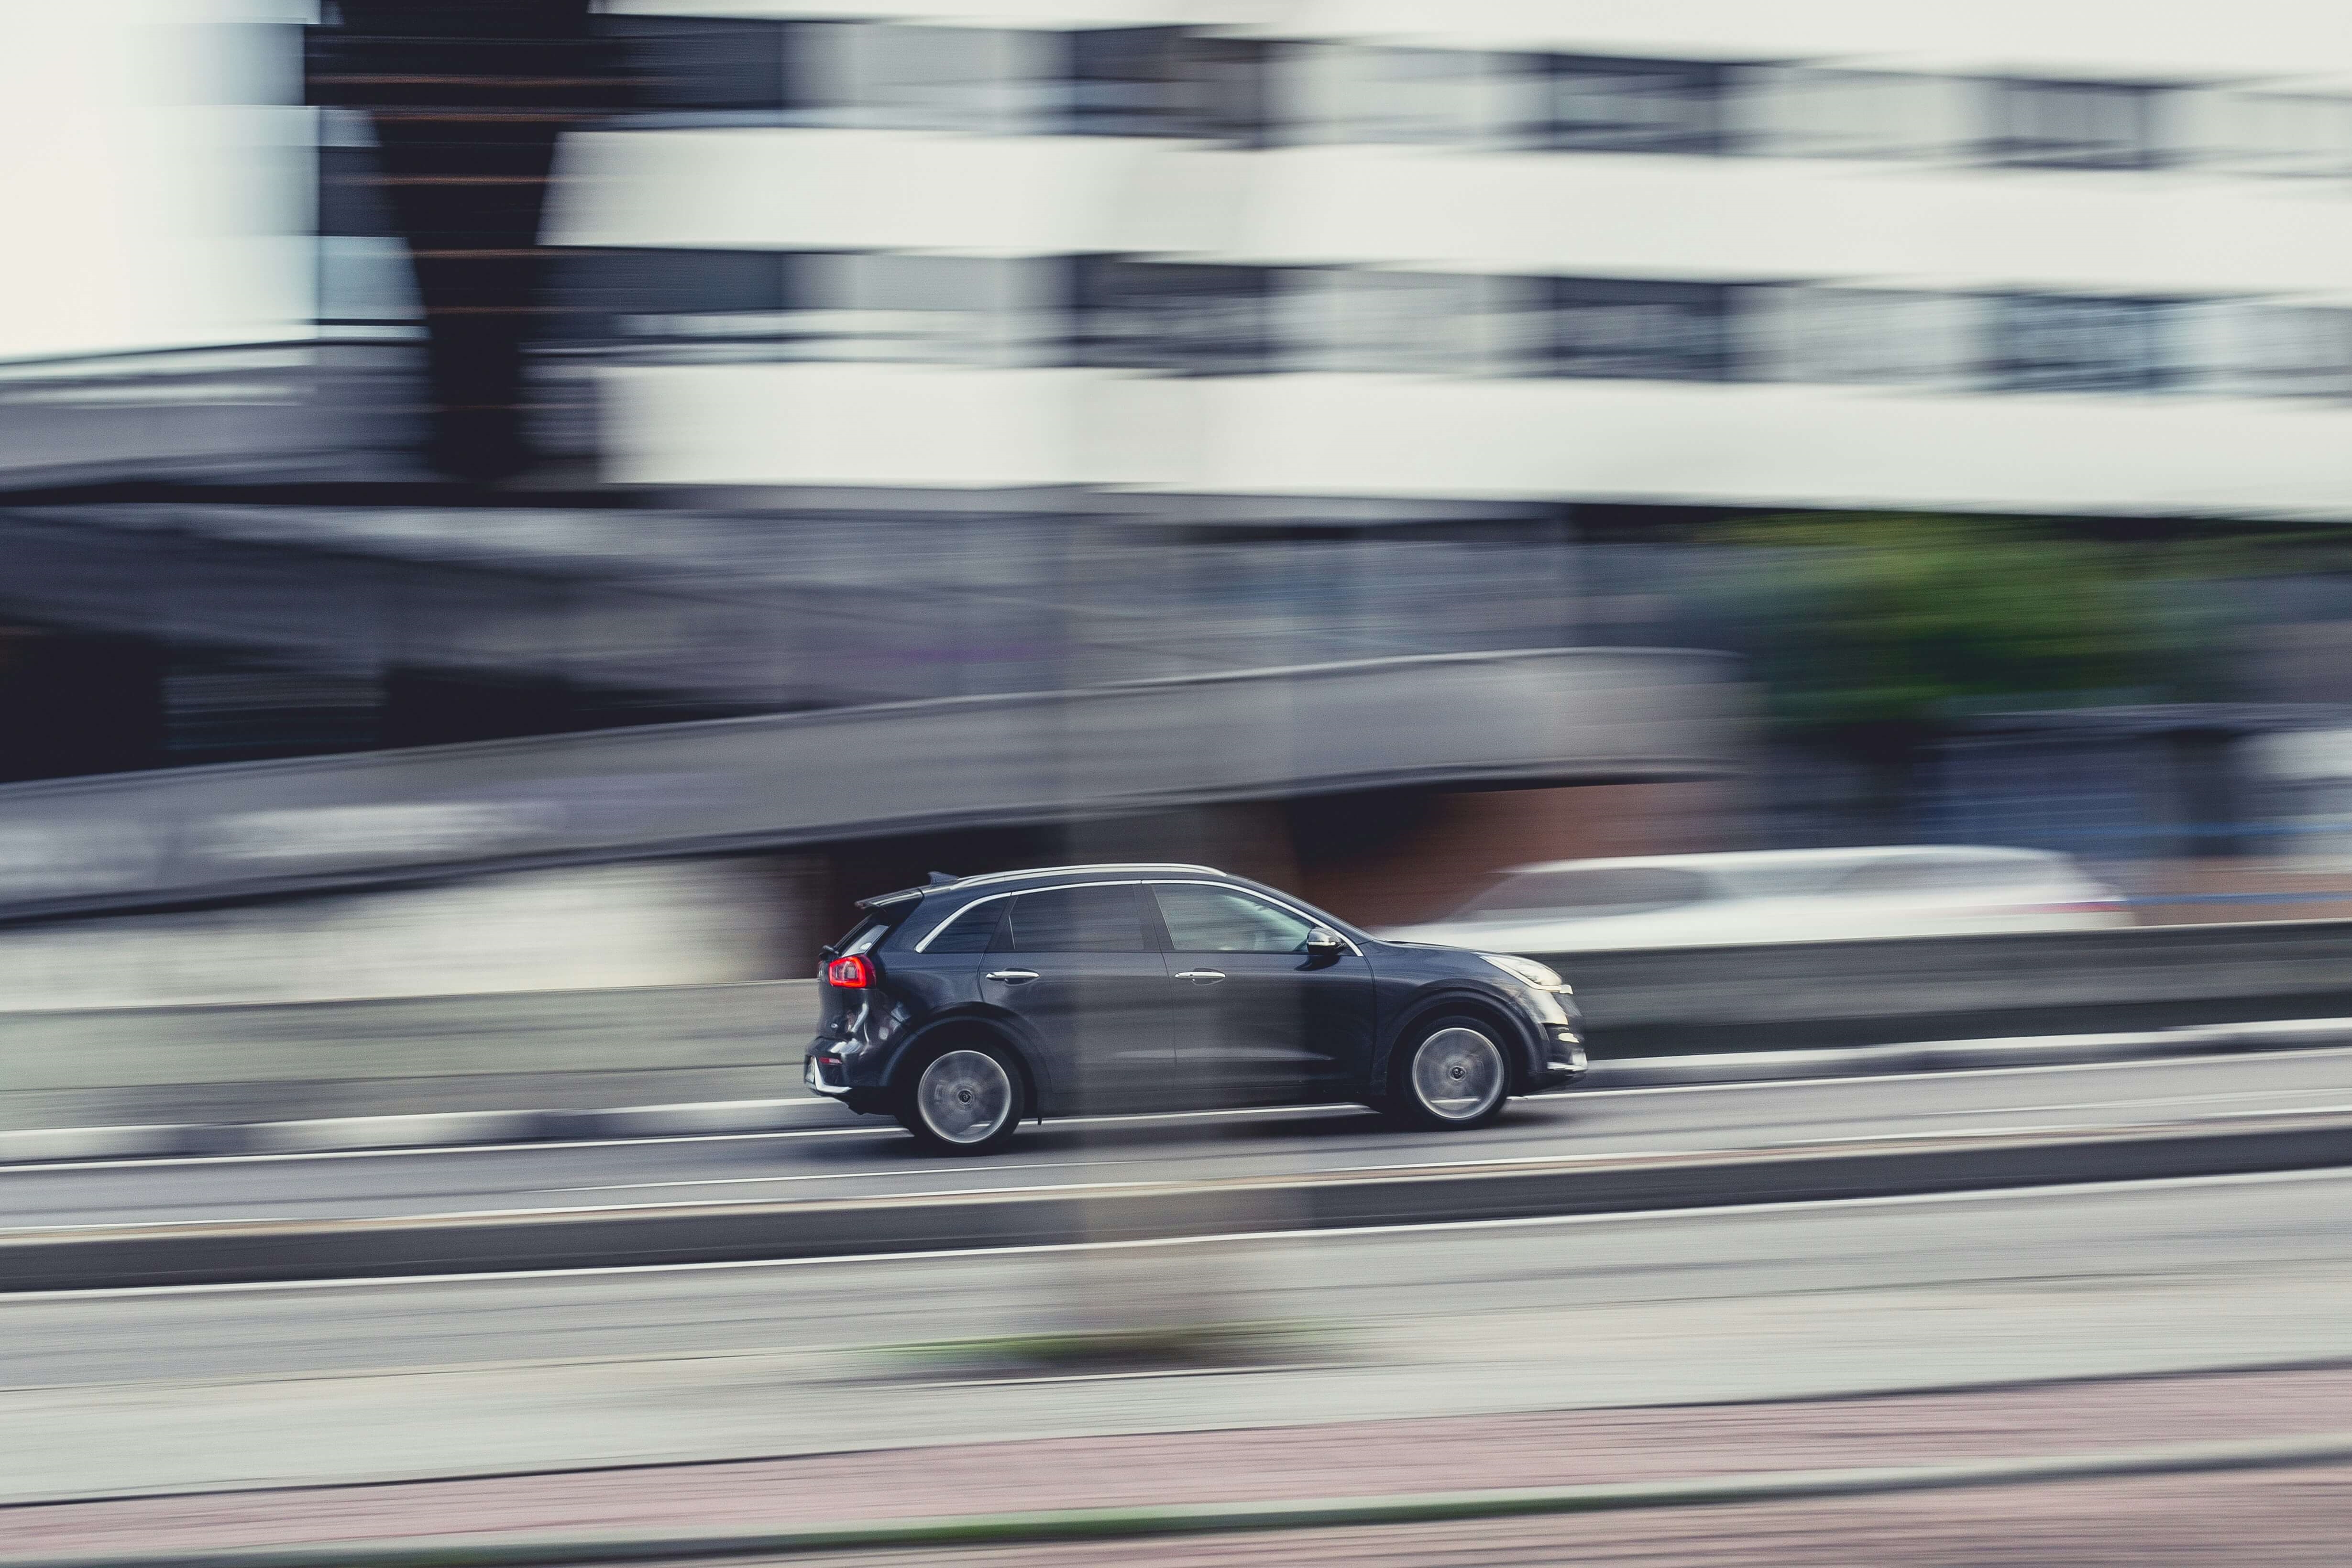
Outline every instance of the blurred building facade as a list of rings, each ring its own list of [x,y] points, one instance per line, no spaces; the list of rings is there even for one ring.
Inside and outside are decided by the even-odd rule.
[[[1958,13],[1815,0],[1783,5],[1560,6],[1523,0],[1445,5],[879,6],[621,0],[604,16],[645,88],[640,109],[566,137],[551,205],[551,366],[594,387],[609,476],[665,485],[924,491],[1098,488],[1220,501],[1552,501],[2336,517],[2352,498],[2352,40],[2323,6],[2160,7],[1974,5]],[[395,243],[336,207],[321,244],[327,324],[375,328],[402,317]],[[365,168],[367,127],[329,113],[321,169]]]
[[[0,779],[28,779],[1407,658],[1596,646],[1739,648],[1719,587],[1751,558],[1706,535],[1711,519],[1802,508],[2035,513],[2088,528],[2326,527],[2352,504],[2352,41],[2323,7],[2270,0],[2236,8],[1986,5],[1948,16],[1826,0],[1775,6],[1462,4],[867,5],[762,0],[383,0],[319,6],[209,0],[207,57],[249,54],[300,195],[278,218],[308,249],[310,287],[277,334],[0,367],[0,534],[21,568],[0,590]],[[1870,780],[1780,758],[1744,797],[1715,784],[1727,761],[1596,786],[1481,793],[1472,774],[1302,806],[1272,785],[1255,802],[864,847],[828,895],[949,863],[1149,850],[1295,877],[1368,917],[1425,914],[1496,863],[1540,856],[1910,835],[2002,839],[2135,860],[2249,850],[2263,735],[2352,726],[2352,616],[2332,578],[2262,582],[2230,714],[2095,693],[2096,719],[1992,715],[1937,751],[1902,821],[1865,810]]]

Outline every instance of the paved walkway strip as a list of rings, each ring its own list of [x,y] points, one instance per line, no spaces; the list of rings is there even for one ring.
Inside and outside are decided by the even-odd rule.
[[[769,1531],[624,1535],[554,1533],[326,1544],[255,1550],[2,1560],[10,1568],[572,1568],[575,1565],[747,1559],[859,1551],[1135,1540],[1200,1534],[1398,1525],[1550,1515],[1765,1503],[2081,1480],[2320,1467],[2352,1462],[2352,1429],[2284,1439],[2167,1446],[2118,1451],[1952,1464],[1731,1475],[1711,1478],[1381,1497],[1013,1512]]]

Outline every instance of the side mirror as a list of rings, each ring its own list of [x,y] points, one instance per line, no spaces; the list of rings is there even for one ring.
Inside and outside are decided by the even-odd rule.
[[[1343,940],[1338,933],[1328,927],[1318,925],[1311,927],[1306,941],[1306,950],[1308,955],[1318,956],[1329,956],[1341,952],[1344,947]]]

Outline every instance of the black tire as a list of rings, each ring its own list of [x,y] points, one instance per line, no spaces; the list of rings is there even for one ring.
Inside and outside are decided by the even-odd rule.
[[[896,1118],[919,1143],[940,1153],[972,1155],[998,1153],[1012,1142],[1027,1110],[1025,1082],[1019,1065],[1004,1049],[986,1040],[967,1039],[942,1045],[926,1054],[909,1070],[899,1093]]]
[[[1500,1113],[1513,1089],[1507,1038],[1493,1023],[1474,1014],[1446,1014],[1418,1023],[1397,1046],[1386,1109],[1391,1117],[1407,1126],[1433,1130],[1459,1130],[1487,1124]]]

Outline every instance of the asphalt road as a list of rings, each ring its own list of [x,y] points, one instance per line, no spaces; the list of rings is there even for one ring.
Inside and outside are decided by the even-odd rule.
[[[1028,1129],[1005,1155],[979,1160],[925,1155],[892,1123],[820,1109],[803,1130],[760,1134],[398,1152],[253,1155],[0,1167],[0,1230],[603,1208],[739,1200],[775,1201],[1393,1169],[1461,1161],[1755,1150],[1781,1145],[2162,1125],[2214,1124],[2284,1112],[2352,1111],[2352,1049],[2096,1065],[2008,1069],[1832,1081],[1580,1092],[1515,1103],[1498,1124],[1466,1134],[1403,1134],[1352,1108],[1076,1121]]]
[[[2352,1255],[2345,1245],[2352,1173],[2315,1173],[1528,1222],[940,1256],[307,1286],[236,1286],[0,1299],[0,1500],[724,1458],[1063,1434],[1223,1428],[1410,1416],[1752,1400],[2352,1358]],[[1068,1379],[907,1351],[909,1344],[1039,1330],[1242,1319],[1289,1326],[1271,1365]],[[2193,1440],[2197,1432],[2149,1431],[2148,1442]]]

